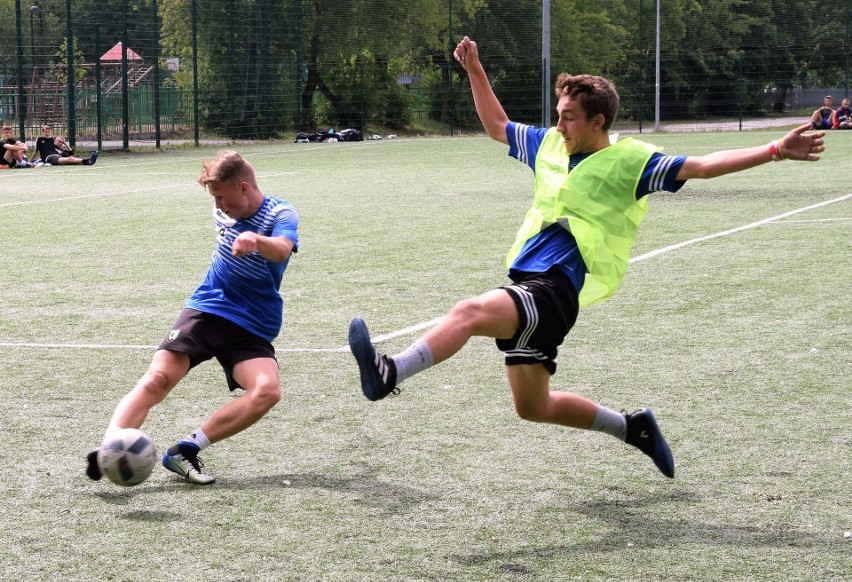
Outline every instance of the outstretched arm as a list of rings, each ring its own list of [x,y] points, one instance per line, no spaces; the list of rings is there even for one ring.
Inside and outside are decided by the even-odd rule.
[[[773,160],[773,154],[784,160],[817,161],[820,157],[818,154],[824,151],[824,130],[807,134],[803,133],[812,128],[811,124],[805,124],[792,130],[777,142],[781,147],[775,150],[772,144],[740,149],[720,151],[702,156],[690,156],[686,158],[677,176],[677,181],[699,178],[711,178],[752,168]]]
[[[485,130],[491,138],[504,144],[508,144],[506,129],[509,119],[492,89],[486,74],[479,60],[477,44],[466,36],[458,44],[454,52],[454,57],[468,73],[476,110]]]

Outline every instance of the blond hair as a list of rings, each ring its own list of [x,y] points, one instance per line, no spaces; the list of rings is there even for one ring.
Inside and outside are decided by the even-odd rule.
[[[247,182],[253,187],[257,186],[253,167],[238,152],[231,150],[224,150],[219,152],[214,159],[204,162],[202,171],[197,181],[206,189],[209,182],[222,182],[236,179]]]

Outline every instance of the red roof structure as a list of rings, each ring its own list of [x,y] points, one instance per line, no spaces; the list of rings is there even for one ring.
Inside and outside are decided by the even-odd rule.
[[[105,62],[120,62],[122,59],[122,43],[120,41],[100,57],[100,61]],[[137,53],[128,47],[127,50],[127,61],[143,61],[142,57]]]

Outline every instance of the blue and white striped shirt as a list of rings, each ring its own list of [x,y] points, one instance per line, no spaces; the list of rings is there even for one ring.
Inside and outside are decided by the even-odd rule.
[[[291,203],[272,197],[266,197],[255,215],[244,219],[233,219],[218,210],[214,213],[217,235],[217,245],[213,254],[211,265],[204,280],[187,301],[186,307],[220,316],[271,342],[281,332],[283,301],[279,293],[280,285],[289,260],[278,262],[265,258],[257,252],[241,257],[235,257],[232,253],[233,242],[242,232],[254,232],[268,237],[283,236],[294,242],[294,253],[298,248],[298,229],[299,215]]]

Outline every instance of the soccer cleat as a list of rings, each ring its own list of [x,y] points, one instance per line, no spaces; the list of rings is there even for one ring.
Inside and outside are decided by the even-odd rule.
[[[205,485],[215,483],[215,477],[202,473],[203,463],[196,455],[187,453],[186,449],[178,445],[169,448],[162,458],[162,465],[167,469],[183,477],[188,481],[195,484]]]
[[[93,151],[89,158],[88,165],[94,165],[99,155],[99,151]]]
[[[98,449],[93,449],[87,453],[86,459],[87,459],[86,475],[92,480],[97,481],[103,477],[97,459],[98,453]]]
[[[658,469],[667,477],[674,478],[674,463],[671,451],[668,444],[662,434],[650,409],[642,408],[630,414],[625,414],[627,425],[627,431],[626,442],[638,448],[652,458]]]
[[[396,371],[394,362],[389,358],[376,352],[370,340],[368,329],[362,318],[356,316],[350,324],[349,333],[349,345],[359,367],[361,387],[366,398],[372,401],[376,401],[384,398],[391,393],[399,394],[399,390],[396,386]]]

